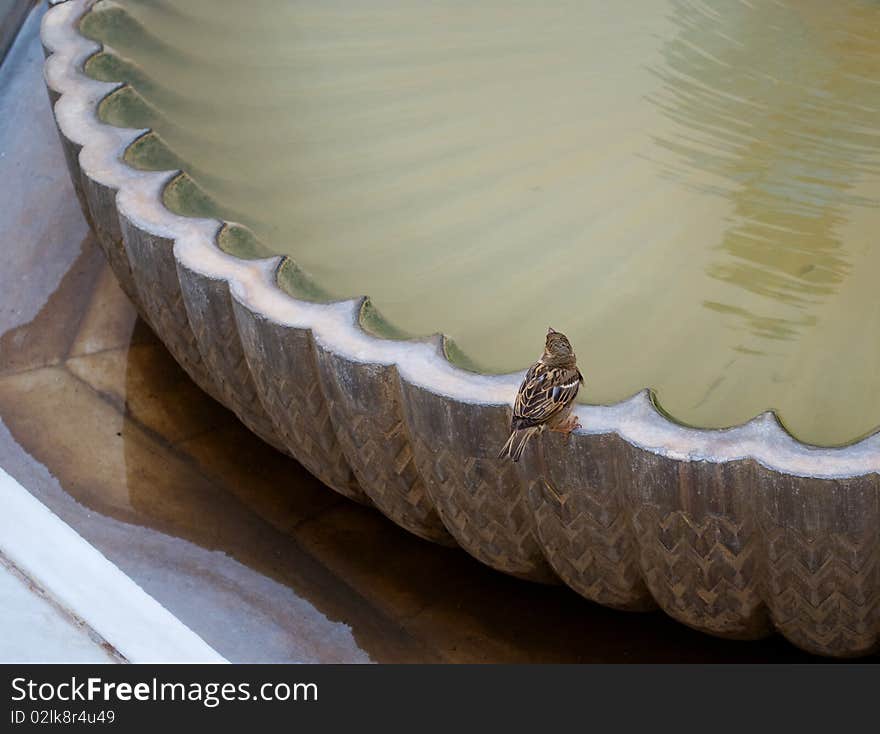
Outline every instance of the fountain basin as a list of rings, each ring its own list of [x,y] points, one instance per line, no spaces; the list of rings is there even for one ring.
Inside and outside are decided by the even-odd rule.
[[[613,405],[579,405],[576,410],[583,427],[568,439],[544,435],[516,466],[494,458],[505,436],[519,375],[478,374],[451,364],[443,337],[414,340],[382,338],[362,327],[376,316],[367,298],[323,303],[293,297],[278,284],[297,275],[285,257],[242,259],[218,247],[226,222],[175,215],[163,202],[164,193],[179,171],[140,171],[123,162],[130,145],[148,132],[105,125],[97,115],[98,104],[119,86],[87,77],[82,68],[101,46],[78,33],[77,23],[89,4],[81,0],[68,0],[51,9],[43,23],[47,83],[71,174],[83,207],[122,286],[144,318],[194,380],[267,442],[299,461],[335,491],[376,508],[410,532],[436,542],[456,544],[494,569],[533,581],[562,582],[592,601],[627,610],[661,609],[679,621],[714,635],[757,639],[777,630],[806,651],[835,656],[864,655],[877,649],[880,437],[875,434],[843,448],[817,448],[795,440],[770,412],[730,429],[695,429],[678,424],[659,411],[648,390]]]

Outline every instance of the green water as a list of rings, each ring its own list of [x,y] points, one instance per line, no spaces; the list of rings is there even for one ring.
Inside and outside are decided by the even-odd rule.
[[[367,294],[390,325],[413,336],[442,331],[454,340],[458,362],[496,373],[522,369],[539,355],[548,324],[570,335],[588,382],[582,400],[610,404],[652,386],[663,409],[682,422],[703,427],[733,426],[771,408],[800,439],[825,446],[852,441],[880,425],[880,250],[875,241],[880,221],[880,3],[850,0],[699,0],[462,2],[230,0],[124,0],[100,3],[83,25],[84,32],[107,42],[115,54],[95,57],[87,68],[98,78],[130,81],[132,88],[106,100],[101,112],[109,122],[150,127],[156,132],[128,153],[134,165],[186,170],[165,197],[179,212],[217,216],[247,226],[229,231],[228,246],[252,257],[271,252],[291,254],[311,294],[341,297]]]

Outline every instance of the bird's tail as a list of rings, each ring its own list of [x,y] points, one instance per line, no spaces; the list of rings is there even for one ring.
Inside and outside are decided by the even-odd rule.
[[[540,429],[536,427],[531,427],[512,431],[509,437],[499,453],[497,458],[510,457],[514,462],[518,462],[527,443]]]

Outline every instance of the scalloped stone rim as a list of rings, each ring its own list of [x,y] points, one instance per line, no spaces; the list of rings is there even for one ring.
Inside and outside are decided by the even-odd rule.
[[[373,505],[410,531],[443,543],[452,539],[492,568],[537,581],[562,580],[586,597],[611,606],[641,610],[657,604],[677,620],[714,634],[752,639],[766,635],[774,626],[797,645],[821,654],[854,655],[877,649],[880,591],[872,569],[878,556],[880,433],[843,448],[818,448],[799,443],[768,412],[735,429],[713,430],[683,427],[659,413],[646,390],[614,406],[576,406],[581,428],[566,445],[558,437],[544,436],[516,470],[494,460],[521,375],[479,375],[452,366],[436,341],[393,341],[372,336],[359,327],[360,300],[321,304],[300,301],[284,293],[274,282],[280,258],[244,262],[221,251],[214,242],[221,222],[177,216],[162,205],[162,189],[176,172],[141,172],[123,163],[123,152],[144,130],[113,128],[97,119],[97,103],[120,85],[95,81],[82,73],[83,62],[101,46],[77,33],[76,22],[90,4],[87,0],[65,0],[45,14],[41,35],[47,52],[45,75],[75,186],[121,285],[176,358],[208,393],[230,406],[255,433],[296,458],[337,491]],[[400,486],[376,477],[376,462],[394,465]],[[434,537],[418,523],[439,517],[446,530]],[[341,453],[355,478],[324,464]],[[167,246],[173,260],[145,255],[157,242]],[[373,389],[387,398],[388,410],[362,398]],[[301,423],[282,424],[303,405],[309,408]],[[846,598],[846,613],[834,617],[827,607],[831,598],[840,606]],[[269,403],[290,392],[298,396],[278,410]],[[271,370],[273,365],[296,363],[296,376]],[[152,288],[169,291],[161,304],[152,304]],[[411,512],[398,513],[401,496],[411,503]],[[846,579],[827,581],[831,568]],[[168,309],[177,319],[161,319]]]

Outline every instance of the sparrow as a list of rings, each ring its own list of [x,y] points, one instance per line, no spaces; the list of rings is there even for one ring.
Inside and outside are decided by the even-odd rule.
[[[509,457],[515,462],[519,460],[527,443],[534,435],[539,434],[546,428],[567,434],[580,427],[576,417],[571,414],[572,404],[584,379],[576,364],[576,357],[567,336],[551,328],[547,332],[544,351],[540,359],[528,370],[516,396],[511,424],[511,435],[499,453],[498,458]]]

